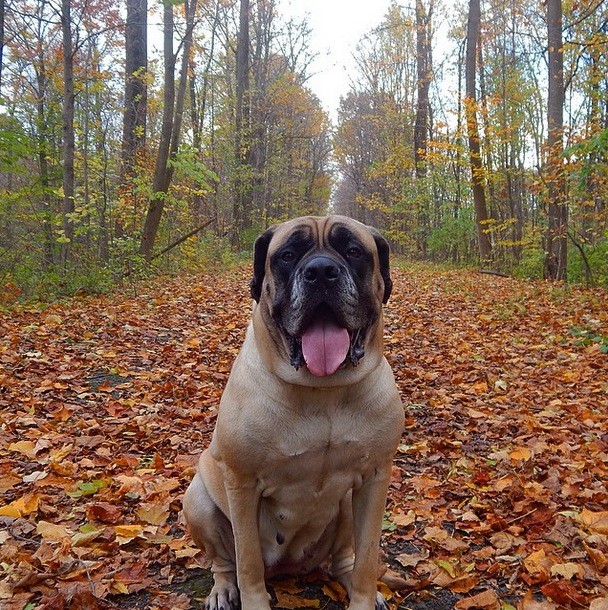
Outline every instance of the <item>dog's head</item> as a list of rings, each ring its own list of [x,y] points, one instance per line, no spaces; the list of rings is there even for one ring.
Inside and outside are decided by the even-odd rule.
[[[326,217],[302,217],[270,228],[256,240],[254,251],[254,274],[251,284],[251,296],[258,302],[262,316],[273,337],[276,348],[285,355],[296,370],[305,365],[310,373],[318,377],[328,376],[343,368],[356,366],[364,355],[370,339],[381,319],[382,304],[387,302],[392,286],[389,270],[389,248],[385,239],[374,229],[347,217],[330,216]]]

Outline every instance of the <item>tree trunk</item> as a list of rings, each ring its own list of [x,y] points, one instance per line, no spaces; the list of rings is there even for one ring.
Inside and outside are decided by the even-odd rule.
[[[149,203],[141,239],[140,252],[147,262],[151,262],[153,255],[153,249],[161,218],[166,194],[168,189],[167,172],[173,123],[175,99],[175,68],[176,58],[173,51],[173,43],[174,23],[173,4],[167,0],[165,0],[163,7],[163,28],[164,78],[163,115],[161,133],[155,169],[151,199]]]
[[[61,252],[61,261],[64,266],[69,259],[71,246],[74,236],[74,192],[75,176],[74,171],[75,149],[74,116],[74,101],[73,48],[70,0],[62,0],[61,13],[63,57],[63,80],[62,137],[63,159],[63,191],[62,220],[63,236]]]
[[[46,101],[47,78],[43,70],[36,69],[36,114],[37,136],[37,155],[38,159],[42,206],[42,223],[44,238],[42,253],[42,268],[47,271],[54,263],[54,245],[52,224],[51,220],[52,214],[52,206],[50,192],[49,147],[49,141],[47,125],[45,99]],[[40,66],[44,65],[43,59],[39,57]]]
[[[121,181],[123,189],[129,187],[133,177],[133,173],[138,153],[146,144],[147,86],[147,0],[127,0],[126,6],[127,10],[125,37],[125,91],[123,125]]]
[[[164,73],[163,120],[154,177],[152,194],[144,224],[140,246],[140,253],[149,264],[153,258],[153,250],[173,172],[169,162],[178,151],[185,96],[189,58],[192,45],[192,35],[196,5],[196,0],[191,3],[185,2],[187,26],[184,40],[182,65],[176,101],[175,76],[176,57],[173,51],[173,40],[174,24],[173,5],[169,1],[165,1],[163,14],[164,30]]]
[[[547,0],[548,66],[548,105],[547,109],[548,129],[548,155],[546,167],[548,225],[546,234],[547,250],[545,265],[546,278],[565,281],[567,268],[567,244],[568,210],[565,198],[565,190],[563,160],[563,118],[565,94],[563,68],[562,13],[561,0]]]
[[[235,187],[233,207],[233,245],[239,245],[239,232],[243,226],[246,214],[247,200],[250,195],[249,179],[246,170],[248,153],[244,131],[247,124],[248,114],[246,95],[249,89],[249,36],[250,0],[240,0],[239,27],[236,52],[236,96],[235,119],[235,154],[236,166]]]
[[[477,117],[476,84],[476,70],[481,18],[480,0],[470,0],[468,22],[467,28],[465,70],[466,91],[465,110],[468,138],[472,185],[478,242],[479,255],[482,263],[490,258],[492,247],[487,228],[488,214],[486,201],[484,171],[481,156],[479,132]]]
[[[430,23],[432,8],[432,1],[427,14],[421,0],[416,0],[416,18],[417,104],[414,131],[414,151],[415,173],[417,181],[418,203],[418,248],[423,257],[426,255],[426,241],[429,229],[429,198],[427,194],[427,187],[425,179],[427,175],[427,159],[429,116],[429,93],[431,78],[432,53],[430,42]]]
[[[5,0],[0,0],[0,100],[2,97],[2,79],[4,55],[5,35],[5,20],[6,4]]]

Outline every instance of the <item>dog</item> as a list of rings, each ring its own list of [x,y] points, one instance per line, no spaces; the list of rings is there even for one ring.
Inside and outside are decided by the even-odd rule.
[[[404,412],[391,369],[383,353],[383,307],[391,293],[388,244],[378,231],[348,217],[334,215],[326,217],[301,217],[272,227],[256,238],[251,293],[255,303],[244,343],[235,361],[221,400],[212,441],[199,460],[197,471],[183,499],[184,514],[192,539],[211,559],[214,584],[205,604],[209,610],[270,610],[265,578],[273,575],[302,573],[324,566],[346,589],[352,610],[382,610],[388,606],[377,588],[379,544],[393,457],[403,431]]]

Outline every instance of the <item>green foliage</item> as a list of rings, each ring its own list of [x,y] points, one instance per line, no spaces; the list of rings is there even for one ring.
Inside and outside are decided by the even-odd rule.
[[[590,180],[597,179],[608,180],[608,128],[597,131],[587,139],[577,143],[565,149],[564,156],[572,162],[580,161],[579,165],[575,166],[575,170],[572,174],[579,194],[584,193],[588,187]]]
[[[5,115],[0,115],[0,172],[4,172],[23,173],[28,171],[27,165],[23,163],[24,160],[33,155],[34,151],[33,143],[27,135],[20,124],[15,118]]]
[[[569,281],[579,283],[592,282],[599,285],[608,286],[608,235],[593,244],[586,244],[582,246],[586,258],[590,268],[592,276],[590,278],[586,264],[578,248],[573,247],[569,248],[568,277]]]
[[[434,228],[431,232],[428,241],[428,245],[429,253],[437,257],[460,263],[470,263],[475,260],[476,252],[474,247],[475,235],[475,225],[474,220],[470,211],[462,211],[457,217],[451,216],[446,218],[441,226]]]
[[[75,266],[67,273],[57,265],[47,269],[42,269],[26,260],[15,266],[11,273],[4,276],[3,283],[7,284],[11,283],[20,288],[15,297],[25,301],[32,301],[51,302],[61,298],[79,293],[86,294],[100,294],[108,292],[114,287],[114,279],[110,270],[102,266]]]
[[[213,188],[213,184],[219,180],[218,175],[210,169],[201,161],[199,151],[188,145],[184,145],[173,159],[169,160],[168,164],[181,174],[181,177],[190,181],[193,183],[192,192],[201,195],[209,193]]]
[[[572,327],[570,331],[571,336],[574,337],[574,345],[587,346],[597,344],[601,353],[608,354],[608,336],[604,336],[593,329],[588,328]]]

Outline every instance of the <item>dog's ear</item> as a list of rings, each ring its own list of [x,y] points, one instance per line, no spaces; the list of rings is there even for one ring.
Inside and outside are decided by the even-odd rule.
[[[376,244],[380,266],[380,272],[384,282],[384,288],[383,303],[386,304],[390,297],[392,290],[393,283],[390,276],[389,258],[390,252],[390,248],[386,239],[375,229],[371,229],[371,232]]]
[[[268,248],[274,232],[274,229],[268,229],[257,238],[254,245],[253,277],[250,284],[251,296],[258,303],[261,297],[262,287],[265,272],[265,265]]]

